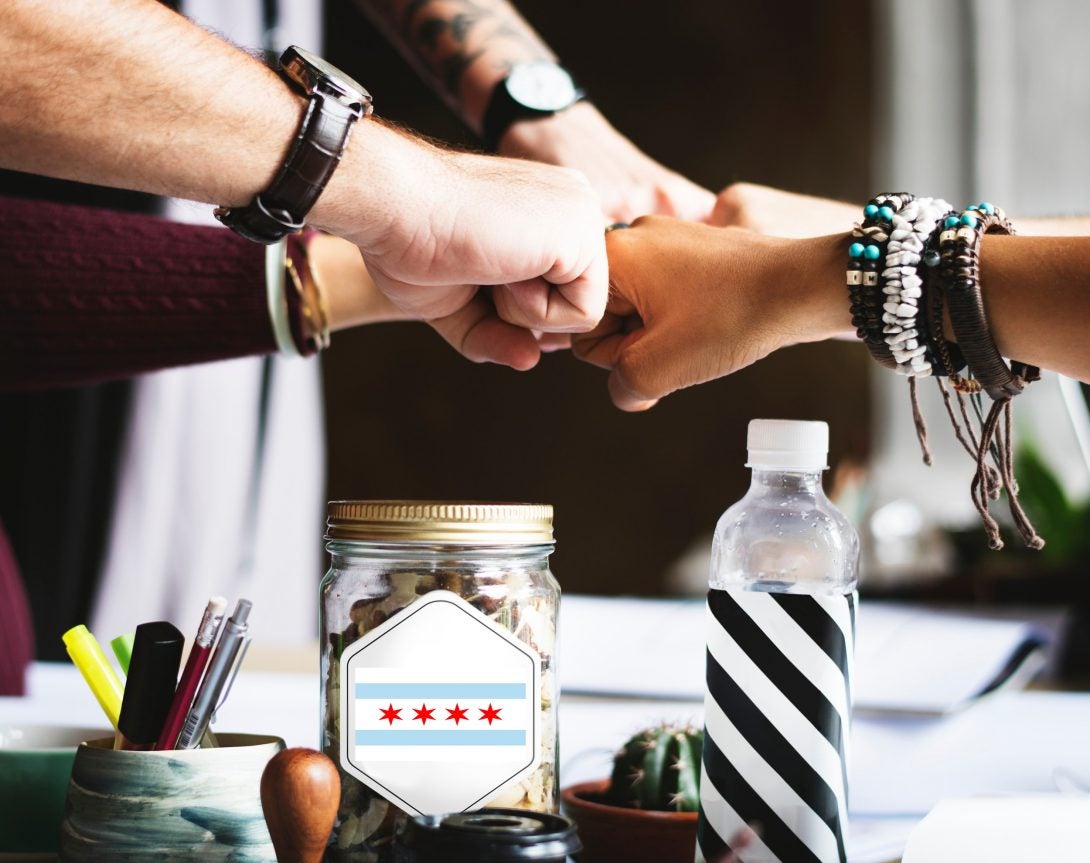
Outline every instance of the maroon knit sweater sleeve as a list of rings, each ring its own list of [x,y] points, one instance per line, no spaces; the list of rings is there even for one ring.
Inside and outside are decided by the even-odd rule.
[[[34,645],[30,610],[22,581],[13,553],[2,525],[0,525],[0,696],[23,695],[26,670],[33,656]]]
[[[169,367],[272,352],[275,347],[266,301],[264,248],[219,228],[179,224],[149,216],[0,197],[0,390],[26,390],[103,381]]]

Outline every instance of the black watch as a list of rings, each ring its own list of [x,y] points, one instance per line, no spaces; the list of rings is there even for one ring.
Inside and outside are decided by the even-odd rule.
[[[296,46],[290,46],[279,59],[281,75],[308,95],[308,104],[296,138],[280,171],[267,189],[257,195],[250,204],[240,207],[219,207],[213,212],[220,221],[242,236],[259,243],[271,244],[303,228],[305,217],[317,200],[336,168],[345,150],[351,129],[356,120],[371,115],[373,99],[364,88],[348,76],[322,59]]]
[[[539,119],[552,116],[585,98],[585,93],[576,85],[568,71],[555,63],[540,61],[515,65],[507,77],[495,87],[482,120],[483,138],[490,149],[496,150],[502,137],[515,121],[527,119]]]

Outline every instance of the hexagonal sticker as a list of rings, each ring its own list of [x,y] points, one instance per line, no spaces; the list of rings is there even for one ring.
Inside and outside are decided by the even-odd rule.
[[[400,808],[417,815],[474,810],[531,772],[538,765],[541,739],[540,696],[540,660],[537,654],[453,592],[434,590],[356,642],[342,656],[340,761],[345,770]]]

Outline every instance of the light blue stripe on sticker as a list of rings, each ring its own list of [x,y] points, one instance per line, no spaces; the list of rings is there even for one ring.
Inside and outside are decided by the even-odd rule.
[[[356,697],[362,699],[395,699],[440,698],[513,700],[526,698],[526,685],[519,683],[356,683]]]
[[[390,746],[467,745],[482,746],[495,746],[526,745],[526,732],[521,730],[437,731],[415,730],[356,730],[356,745]]]

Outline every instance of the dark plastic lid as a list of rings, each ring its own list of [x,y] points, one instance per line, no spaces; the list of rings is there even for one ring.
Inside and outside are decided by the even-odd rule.
[[[399,860],[415,863],[512,863],[518,861],[563,862],[567,856],[582,851],[575,824],[567,818],[558,815],[514,809],[495,808],[466,813],[416,817],[407,822],[398,835]]]

